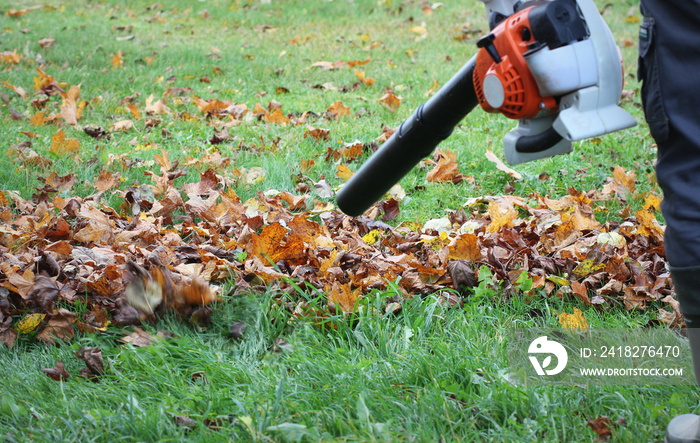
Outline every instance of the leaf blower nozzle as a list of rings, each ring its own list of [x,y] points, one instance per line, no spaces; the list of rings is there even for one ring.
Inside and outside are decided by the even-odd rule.
[[[396,131],[353,176],[338,193],[337,202],[340,209],[345,213],[352,216],[360,215],[385,194],[424,158],[431,154],[440,142],[449,137],[454,128],[478,103],[473,81],[473,75],[476,63],[475,55],[432,97],[426,102],[420,105],[410,117],[404,121]]]

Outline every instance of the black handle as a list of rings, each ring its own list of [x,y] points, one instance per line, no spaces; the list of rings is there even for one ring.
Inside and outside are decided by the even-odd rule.
[[[439,143],[448,137],[456,126],[478,103],[473,83],[473,75],[476,59],[475,55],[430,99],[418,107],[414,113],[400,125],[399,129],[390,137],[354,175],[337,194],[337,202],[340,209],[347,214],[353,216],[360,215],[375,202],[379,200],[393,185],[397,183],[426,156],[430,155]]]

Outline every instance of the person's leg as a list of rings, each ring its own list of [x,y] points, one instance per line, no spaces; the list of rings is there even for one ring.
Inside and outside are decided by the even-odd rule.
[[[670,2],[666,0],[640,0],[644,18],[639,37],[639,75],[642,82],[642,98],[645,116],[658,147],[657,177],[664,194],[662,210],[666,222],[665,249],[681,311],[684,315],[693,358],[696,377],[700,381],[700,0]],[[675,418],[668,426],[666,438],[669,442],[700,441],[700,416],[688,414]]]

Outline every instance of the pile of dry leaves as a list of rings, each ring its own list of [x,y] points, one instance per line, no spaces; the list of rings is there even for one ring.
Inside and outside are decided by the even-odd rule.
[[[66,190],[71,177],[47,176],[43,190],[28,201],[9,191],[0,191],[0,342],[11,347],[20,333],[32,333],[45,342],[71,339],[77,330],[85,332],[103,331],[110,325],[136,324],[170,310],[197,321],[207,321],[221,281],[233,281],[236,294],[262,286],[289,289],[294,284],[326,295],[329,312],[352,311],[358,299],[371,290],[387,288],[388,282],[397,282],[404,296],[440,292],[453,303],[457,292],[468,295],[468,288],[476,283],[475,270],[487,265],[506,295],[523,272],[533,281],[528,295],[577,297],[587,304],[623,303],[626,309],[646,308],[656,301],[660,321],[677,325],[679,316],[663,252],[662,230],[654,215],[659,202],[651,195],[645,208],[615,223],[600,224],[594,217],[594,200],[614,196],[624,171],[610,179],[610,185],[599,194],[574,191],[558,201],[542,196],[480,198],[446,216],[421,225],[407,222],[394,228],[385,222],[399,213],[396,200],[382,201],[361,218],[350,218],[305,195],[271,191],[244,202],[213,169],[203,172],[200,181],[176,186],[173,181],[182,176],[164,154],[158,161],[161,171],[149,173],[153,183],[146,198],[137,188],[121,191],[123,206],[115,209],[102,203],[102,192],[86,198],[63,198],[56,190]],[[76,301],[87,306],[79,316],[70,308]]]

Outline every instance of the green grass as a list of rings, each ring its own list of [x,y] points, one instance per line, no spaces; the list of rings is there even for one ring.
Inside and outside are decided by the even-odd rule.
[[[466,299],[463,308],[442,306],[433,296],[407,300],[400,315],[383,315],[384,303],[394,292],[370,293],[358,314],[327,319],[293,318],[287,305],[295,306],[306,295],[268,292],[231,297],[216,304],[212,326],[201,330],[168,318],[146,327],[152,332],[167,328],[177,337],[140,349],[117,340],[132,331],[114,328],[55,347],[43,347],[24,336],[12,350],[0,350],[0,434],[8,441],[285,441],[590,441],[596,438],[586,421],[604,415],[627,423],[613,428],[612,441],[659,441],[672,416],[698,409],[696,387],[582,386],[517,387],[507,382],[505,332],[514,327],[558,326],[556,314],[580,307],[593,328],[640,328],[654,318],[656,310],[626,312],[619,306],[596,310],[565,298],[506,296],[494,291]],[[20,64],[0,64],[0,79],[29,91],[25,100],[3,86],[0,107],[0,186],[29,198],[43,186],[40,176],[76,174],[76,183],[66,196],[94,194],[93,181],[102,169],[122,175],[120,190],[151,182],[143,171],[158,170],[153,157],[164,149],[173,161],[185,162],[217,152],[231,159],[230,166],[194,164],[176,184],[192,182],[209,167],[232,179],[232,169],[263,167],[267,178],[253,185],[238,181],[233,187],[243,200],[267,189],[294,190],[303,159],[316,162],[305,175],[312,184],[323,177],[337,187],[336,162],[325,161],[326,150],[356,140],[370,144],[381,132],[381,125],[396,126],[422,102],[435,81],[443,85],[474,52],[475,39],[487,30],[481,1],[447,2],[431,16],[422,13],[423,2],[394,0],[276,1],[125,2],[105,1],[43,2],[47,6],[14,18],[1,14],[0,50],[20,53]],[[602,188],[614,165],[636,171],[638,193],[628,203],[636,210],[647,192],[660,192],[653,178],[654,147],[645,125],[576,144],[573,154],[517,166],[524,178],[514,182],[483,157],[488,148],[501,155],[501,139],[515,122],[477,110],[469,115],[441,147],[457,152],[461,174],[475,177],[474,184],[425,184],[425,170],[415,169],[400,183],[411,198],[401,204],[400,219],[422,222],[458,208],[470,197],[502,194],[563,196],[572,187],[584,191]],[[61,125],[67,136],[81,141],[77,154],[61,156],[49,151],[58,125],[31,126],[33,83],[38,65],[58,81],[81,86],[80,99],[89,102],[78,125],[109,126],[128,117],[134,120],[134,130],[113,133],[111,139],[95,140],[79,129]],[[329,141],[317,141],[304,136],[306,125],[284,126],[251,120],[229,129],[233,141],[211,146],[212,127],[191,101],[191,96],[265,106],[276,100],[286,113],[314,112],[306,124],[331,130]],[[606,16],[622,48],[628,90],[637,91],[635,48],[624,43],[636,40],[635,1],[625,0],[606,8]],[[192,88],[182,99],[166,98],[172,113],[156,116],[162,123],[153,129],[131,115],[120,100],[138,92],[135,104],[143,114],[147,97],[162,98],[169,88]],[[84,364],[73,355],[81,346],[99,346],[108,371],[96,384],[77,375]],[[318,61],[364,61],[370,62],[356,67],[377,82],[352,88],[359,80],[350,66],[328,71],[310,66]],[[25,141],[52,165],[42,169],[6,157]],[[60,384],[46,377],[40,369],[53,367],[60,358],[72,376]],[[403,99],[399,110],[391,113],[377,101],[389,87]],[[334,120],[322,115],[337,99],[352,109],[352,116]],[[228,338],[229,325],[240,320],[249,325],[241,341]],[[617,221],[622,206],[613,201],[599,217]],[[625,101],[624,107],[642,121],[638,97]],[[4,0],[0,11],[26,8],[25,2]],[[123,199],[112,189],[104,202],[117,208]],[[61,98],[52,95],[46,114],[58,112]],[[278,337],[287,341],[293,349],[270,350]],[[122,50],[124,65],[115,69],[110,60]],[[429,32],[423,40],[410,28],[423,25]],[[49,49],[38,46],[40,38],[57,39]],[[178,415],[195,421],[190,428],[177,424]],[[312,87],[330,82],[341,91]],[[109,163],[111,156],[121,154],[128,160]],[[464,41],[454,37],[480,29]],[[13,121],[10,109],[24,117]],[[348,164],[355,171],[362,158]],[[34,131],[32,139],[19,131]]]
[[[27,339],[0,355],[1,387],[0,423],[8,441],[171,441],[184,439],[218,441],[237,439],[262,441],[295,440],[291,434],[295,430],[311,441],[436,441],[591,441],[595,434],[586,426],[587,420],[604,415],[627,424],[613,429],[614,441],[652,441],[660,439],[666,422],[674,415],[698,406],[694,387],[560,386],[519,387],[506,381],[506,330],[515,327],[557,327],[555,312],[571,308],[571,302],[559,299],[539,299],[528,304],[519,299],[504,301],[495,292],[480,301],[467,299],[462,309],[444,306],[433,297],[406,300],[400,315],[382,313],[388,293],[371,293],[353,318],[304,318],[293,321],[290,311],[279,304],[279,294],[255,294],[228,300],[216,307],[213,326],[202,332],[168,319],[148,328],[152,333],[165,328],[176,337],[141,349],[118,343],[119,331],[95,335],[84,335],[61,347],[38,347]],[[84,364],[72,355],[82,346],[98,346],[103,350],[107,371],[96,384],[77,375]],[[639,327],[649,319],[648,314],[613,311],[600,314],[588,313],[591,327]],[[40,370],[54,366],[57,359],[63,361],[72,378],[60,383],[49,379]],[[241,341],[228,338],[228,326],[241,320],[248,325]],[[189,428],[177,424],[177,416],[189,417],[195,424]],[[270,349],[280,337],[292,346],[288,349]],[[297,297],[282,300],[296,304]]]

